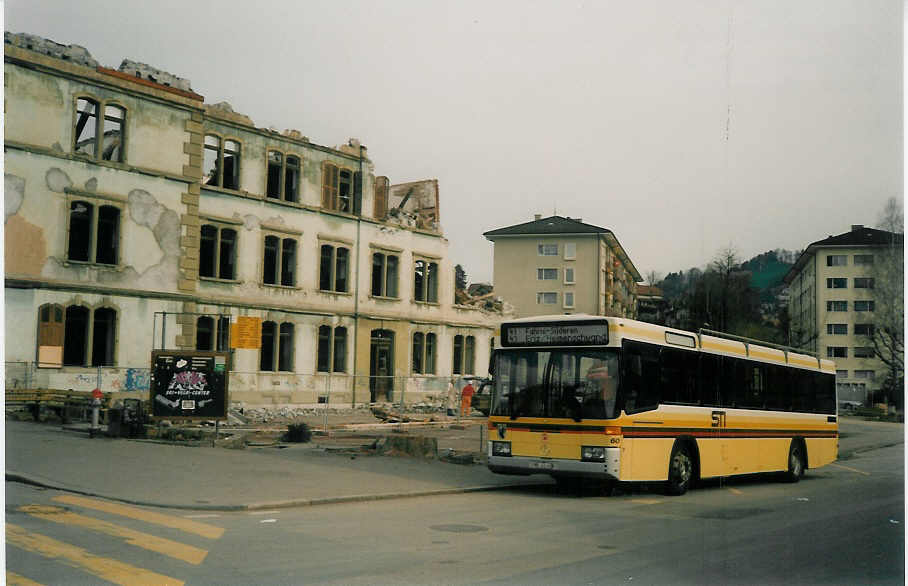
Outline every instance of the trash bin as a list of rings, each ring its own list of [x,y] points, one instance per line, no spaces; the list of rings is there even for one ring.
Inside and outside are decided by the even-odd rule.
[[[140,437],[145,437],[145,413],[143,400],[138,399],[125,399],[123,403],[122,424],[123,430],[127,437],[133,438]]]
[[[136,399],[125,399],[109,409],[108,414],[107,435],[111,437],[126,437],[130,438],[145,437],[145,419],[144,404],[142,400]]]
[[[120,437],[123,431],[122,427],[123,407],[119,406],[110,407],[108,411],[107,436],[112,437]]]

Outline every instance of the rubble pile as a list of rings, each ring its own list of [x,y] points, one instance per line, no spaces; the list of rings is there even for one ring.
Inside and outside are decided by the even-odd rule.
[[[369,405],[360,405],[354,408],[349,406],[339,407],[309,406],[302,407],[294,405],[242,407],[232,408],[231,411],[238,412],[246,423],[254,425],[265,424],[282,424],[308,417],[320,417],[326,414],[333,415],[350,415],[355,413],[362,414],[370,411],[379,421],[394,416],[395,420],[401,412],[398,404],[386,403],[376,403]],[[444,400],[440,398],[436,400],[430,400],[406,405],[403,414],[419,414],[432,415],[445,411]],[[386,414],[385,418],[376,413]]]

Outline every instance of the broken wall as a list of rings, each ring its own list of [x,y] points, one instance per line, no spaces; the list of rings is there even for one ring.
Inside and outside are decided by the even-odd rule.
[[[439,211],[439,192],[437,179],[433,179],[395,185],[391,185],[389,189],[388,206],[388,216],[390,221],[409,227],[441,233]]]

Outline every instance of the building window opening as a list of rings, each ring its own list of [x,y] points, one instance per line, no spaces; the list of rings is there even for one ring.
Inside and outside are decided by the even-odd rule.
[[[415,332],[413,335],[412,358],[412,371],[418,374],[423,372],[424,342],[424,334],[420,332]]]
[[[240,143],[234,140],[227,140],[223,141],[217,135],[206,135],[204,140],[203,159],[203,184],[235,190],[239,189],[239,177],[241,148]]]
[[[295,276],[297,243],[294,239],[288,238],[283,240],[275,236],[266,236],[264,245],[263,272],[263,281],[266,284],[286,286],[295,286]]]
[[[80,306],[71,306],[66,308],[64,327],[64,343],[63,362],[64,366],[82,366],[86,365],[87,349],[87,338],[90,312],[88,308]]]
[[[75,153],[89,156],[94,158],[96,154],[97,140],[97,123],[99,107],[98,103],[92,100],[81,98],[77,100],[77,116],[75,132]]]
[[[93,210],[94,208],[90,203],[82,201],[73,201],[70,205],[70,222],[68,254],[68,259],[74,261],[90,261],[90,249],[92,229]]]
[[[372,295],[375,296],[396,298],[398,295],[397,283],[398,285],[398,268],[399,260],[397,256],[389,254],[379,253],[375,252],[373,256],[372,281]]]
[[[206,224],[201,227],[200,234],[199,277],[205,277],[232,280],[236,278],[235,267],[236,241],[237,235],[235,229],[223,228]]]
[[[123,137],[123,132],[125,121],[125,109],[117,106],[107,105],[104,111],[104,132],[102,142],[103,149],[101,155],[101,159],[110,161],[123,162],[123,151],[122,147]]]
[[[114,356],[116,329],[116,313],[113,309],[105,308],[101,308],[94,311],[93,335],[92,348],[92,366],[110,366],[114,364]]]
[[[201,316],[197,319],[196,340],[196,349],[202,351],[213,351],[224,352],[229,350],[229,317],[225,316],[218,316],[216,320],[210,316]]]
[[[348,248],[336,247],[332,245],[321,245],[320,264],[319,289],[323,291],[344,292],[348,291],[347,279],[349,252]]]
[[[286,322],[279,324],[272,321],[264,321],[262,325],[260,360],[260,370],[267,372],[281,371],[286,372],[293,372],[294,327],[292,323]]]
[[[278,371],[290,372],[293,371],[293,353],[294,325],[288,322],[280,323],[279,332],[278,359]]]
[[[412,371],[417,374],[435,374],[436,370],[436,334],[432,333],[415,332],[413,335],[412,362]]]
[[[339,326],[332,329],[329,325],[321,325],[318,330],[317,359],[317,372],[346,372],[347,338],[347,331],[345,327]]]
[[[430,303],[438,303],[438,263],[418,259],[415,263],[414,276],[414,300]]]
[[[120,208],[106,205],[94,206],[89,201],[71,201],[70,208],[68,246],[67,258],[71,261],[84,262],[93,262],[99,264],[116,265],[118,260]]]
[[[283,166],[283,156],[280,152],[274,151],[268,151],[268,169],[267,174],[266,197],[280,199],[281,197],[281,182]]]

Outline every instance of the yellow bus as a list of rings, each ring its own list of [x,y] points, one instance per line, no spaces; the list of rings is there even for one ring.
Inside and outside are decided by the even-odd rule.
[[[788,480],[796,483],[806,470],[828,464],[837,458],[838,436],[834,363],[788,348],[705,330],[694,333],[627,319],[582,315],[521,318],[503,323],[492,365],[494,385],[489,423],[488,466],[494,472],[505,474],[549,474],[561,484],[588,477],[607,481],[664,482],[667,494],[681,495],[699,479],[766,472],[783,472]]]

